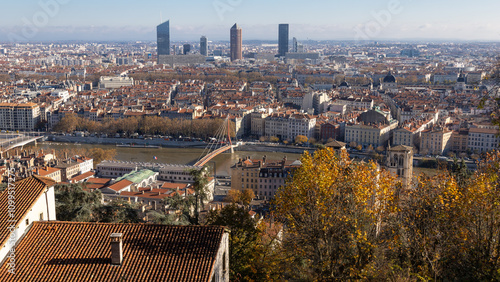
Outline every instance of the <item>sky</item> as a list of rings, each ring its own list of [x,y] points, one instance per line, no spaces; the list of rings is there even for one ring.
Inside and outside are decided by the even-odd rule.
[[[500,41],[500,1],[496,0],[438,0],[308,0],[190,0],[186,1],[154,0],[133,1],[129,0],[113,1],[109,0],[20,0],[16,1],[2,1],[0,23],[0,42],[49,41],[74,40],[87,41],[156,41],[156,26],[163,21],[170,20],[171,41],[198,41],[201,35],[207,36],[209,40],[229,40],[229,29],[235,22],[242,27],[244,40],[277,40],[278,24],[287,22],[290,26],[290,38],[295,37],[299,40],[449,40]]]

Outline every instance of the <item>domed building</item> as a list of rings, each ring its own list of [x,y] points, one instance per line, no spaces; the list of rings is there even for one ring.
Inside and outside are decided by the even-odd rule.
[[[398,87],[396,78],[395,77],[390,70],[387,75],[383,78],[381,85],[381,90],[385,90],[393,93],[398,91]]]
[[[351,87],[348,82],[344,79],[344,81],[340,84],[338,88],[341,89],[350,89]]]

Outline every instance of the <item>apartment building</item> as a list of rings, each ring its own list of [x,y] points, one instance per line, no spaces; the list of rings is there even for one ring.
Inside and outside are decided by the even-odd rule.
[[[434,119],[429,119],[427,120],[422,120],[416,121],[412,120],[409,122],[405,122],[399,127],[393,131],[392,145],[396,146],[401,145],[412,147],[419,144],[422,131],[431,127],[434,123]]]
[[[304,114],[274,114],[266,118],[265,123],[265,135],[269,137],[274,136],[279,138],[282,140],[287,140],[291,141],[295,139],[296,136],[301,135],[305,136],[309,138],[313,137],[314,133],[314,129],[316,124],[316,118],[310,115]]]
[[[452,141],[451,150],[458,153],[462,152],[466,152],[468,148],[469,130],[467,129],[459,129],[461,130],[453,131],[452,134]]]
[[[0,103],[0,128],[6,130],[34,130],[36,126],[40,119],[40,109],[38,105],[33,103],[20,104],[8,103]]]
[[[254,136],[260,137],[265,135],[265,122],[268,115],[268,114],[260,112],[255,112],[250,114],[251,126],[251,135]]]
[[[452,141],[451,137],[453,132],[445,128],[437,127],[436,128],[424,130],[421,135],[420,150],[420,154],[426,154],[441,155],[447,153],[451,149]]]
[[[477,128],[470,128],[469,131],[467,143],[468,143],[468,148],[475,152],[485,152],[493,150],[499,148],[500,140],[498,128],[481,126]]]
[[[231,167],[231,188],[237,190],[251,189],[257,197],[273,198],[275,195],[279,187],[284,185],[287,179],[291,174],[295,168],[297,168],[301,165],[300,161],[288,161],[286,157],[281,160],[267,160],[267,156],[265,156],[260,160],[251,159],[248,157],[239,160],[236,164]]]

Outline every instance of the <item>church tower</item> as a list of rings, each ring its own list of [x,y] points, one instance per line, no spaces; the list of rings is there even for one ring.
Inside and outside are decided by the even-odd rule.
[[[387,162],[386,166],[389,171],[402,179],[403,185],[406,188],[410,188],[411,183],[413,175],[413,148],[408,146],[398,145],[398,146],[387,149]]]

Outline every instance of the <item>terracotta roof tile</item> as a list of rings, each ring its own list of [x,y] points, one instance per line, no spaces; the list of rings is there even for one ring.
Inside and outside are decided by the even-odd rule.
[[[215,259],[225,231],[223,227],[211,226],[175,226],[144,224],[75,223],[71,222],[34,222],[27,234],[16,247],[16,275],[8,273],[8,267],[5,261],[0,270],[0,281],[119,281],[123,280],[132,281],[210,281]],[[110,233],[123,233],[123,262],[121,266],[111,265]]]
[[[117,192],[135,183],[128,180],[124,179],[122,180],[117,182],[107,187],[108,188]]]
[[[80,175],[74,177],[70,180],[75,182],[83,180],[87,178],[95,175],[95,173],[91,171],[84,173]]]
[[[10,235],[10,231],[6,228],[14,223],[7,221],[9,220],[14,220],[16,228],[20,224],[20,220],[29,212],[37,200],[45,191],[49,187],[55,185],[55,182],[49,178],[37,176],[32,176],[34,177],[27,178],[14,183],[14,190],[10,190],[15,192],[15,199],[13,200],[15,203],[15,211],[10,214],[8,211],[8,204],[9,189],[6,189],[0,193],[0,246],[4,245]],[[9,216],[12,214],[13,217]]]

